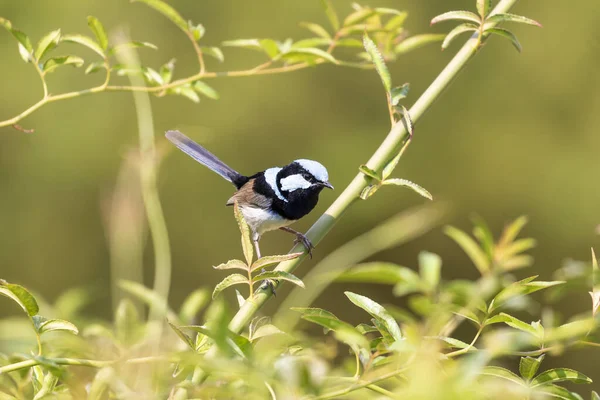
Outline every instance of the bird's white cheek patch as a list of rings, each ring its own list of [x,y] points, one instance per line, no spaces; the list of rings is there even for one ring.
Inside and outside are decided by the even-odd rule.
[[[299,174],[295,174],[284,178],[280,180],[281,186],[281,190],[286,191],[292,192],[299,189],[305,189],[311,186],[311,183],[305,179]]]

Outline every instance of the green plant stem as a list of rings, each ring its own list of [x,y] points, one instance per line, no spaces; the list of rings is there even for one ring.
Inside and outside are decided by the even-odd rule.
[[[373,385],[377,383],[396,376],[401,374],[405,372],[406,368],[401,369],[392,371],[388,373],[382,375],[370,380],[360,381],[355,384],[342,389],[321,395],[313,398],[314,400],[318,400],[334,398],[339,398],[339,397],[360,389]]]
[[[480,48],[480,38],[476,35],[470,38],[433,82],[420,97],[409,111],[414,123],[418,121],[464,67],[477,53]],[[353,203],[358,199],[360,194],[369,182],[363,173],[358,173],[352,181],[343,192],[309,230],[306,234],[313,244],[318,244]],[[378,172],[394,157],[401,146],[408,138],[408,133],[404,124],[395,124],[380,146],[365,165]],[[271,291],[261,290],[256,292],[252,299],[248,299],[231,321],[229,328],[238,334],[248,323],[254,315],[272,295]],[[305,256],[279,264],[276,269],[292,273],[303,260]],[[518,0],[501,0],[491,14],[507,12]],[[301,246],[296,246],[290,251],[299,251]]]
[[[11,372],[33,367],[34,366],[43,364],[45,362],[49,362],[60,365],[71,366],[82,366],[96,368],[101,368],[121,362],[128,364],[142,364],[156,362],[162,362],[171,361],[170,359],[163,357],[140,357],[142,358],[137,358],[125,360],[113,360],[107,361],[83,359],[67,358],[50,358],[41,360],[35,359],[30,359],[7,365],[0,367],[0,375]]]
[[[150,99],[147,93],[134,92],[134,98],[139,128],[140,158],[140,172],[142,195],[154,250],[155,268],[153,290],[165,303],[165,307],[151,305],[150,310],[149,320],[158,322],[165,318],[166,304],[169,294],[171,279],[171,259],[170,246],[167,228],[158,193],[156,182],[158,159],[155,145],[153,120]],[[131,50],[120,53],[128,65],[139,65],[135,52]],[[130,76],[131,84],[143,85],[143,79],[137,76]],[[157,338],[161,337],[158,327]],[[162,326],[162,322],[156,325]]]
[[[474,338],[468,346],[462,349],[457,350],[453,352],[446,354],[446,357],[450,358],[467,353],[468,352],[472,349],[475,343],[483,331],[483,330],[485,326],[482,325],[478,330]]]

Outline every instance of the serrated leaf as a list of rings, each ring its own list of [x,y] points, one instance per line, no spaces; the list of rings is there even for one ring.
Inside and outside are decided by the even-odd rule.
[[[487,16],[491,8],[491,0],[477,0],[477,4],[476,4],[478,12],[482,20]]]
[[[362,334],[370,333],[374,332],[378,332],[377,328],[374,326],[362,323],[358,325],[357,324],[356,329]]]
[[[88,21],[88,25],[91,30],[94,34],[101,48],[106,51],[108,48],[108,40],[105,29],[100,21],[96,17],[92,16],[88,16],[87,21]]]
[[[365,175],[378,181],[381,181],[382,178],[380,173],[370,168],[365,165],[361,165],[358,170],[363,173]]]
[[[201,47],[201,49],[202,53],[210,56],[216,59],[220,62],[224,62],[224,55],[222,51],[219,47]]]
[[[366,20],[367,19],[376,14],[375,10],[368,8],[361,8],[348,15],[344,20],[343,25],[345,27],[355,25]]]
[[[313,316],[324,317],[334,319],[338,319],[334,314],[322,308],[310,307],[304,308],[306,307],[292,307],[291,310],[296,311],[302,313],[302,316]]]
[[[293,253],[282,255],[269,256],[265,256],[255,261],[251,267],[251,271],[255,271],[259,269],[268,267],[286,261],[292,260],[297,258],[303,255],[303,252],[296,252],[298,253]]]
[[[475,241],[463,231],[451,226],[447,226],[444,230],[444,233],[455,241],[469,257],[481,274],[487,273],[490,268],[489,261],[485,254]]]
[[[353,303],[367,312],[373,317],[383,324],[391,335],[396,341],[402,340],[403,336],[399,326],[395,320],[387,310],[383,306],[367,297],[346,291],[345,294],[349,299]]]
[[[189,294],[183,302],[179,312],[179,320],[186,324],[191,324],[199,312],[208,302],[210,298],[209,290],[204,289],[198,289]]]
[[[499,315],[492,318],[486,321],[485,325],[489,325],[493,323],[499,322],[503,322],[512,327],[521,331],[531,334],[539,339],[543,339],[544,336],[540,337],[540,331],[530,324],[520,320],[517,318],[505,313],[500,313]]]
[[[413,137],[414,133],[414,124],[410,115],[409,111],[402,105],[400,107],[402,111],[402,119],[408,132],[410,140]],[[399,152],[402,153],[404,149],[404,148]]]
[[[246,300],[237,289],[235,289],[236,295],[236,299],[238,303],[239,308],[241,309],[245,303]]]
[[[193,339],[184,332],[178,327],[169,321],[167,321],[169,325],[172,329],[183,342],[187,344],[187,346],[191,348],[189,349],[195,350],[195,344]]]
[[[479,317],[472,311],[468,309],[464,308],[457,311],[454,311],[453,313],[469,320],[479,327],[481,323],[481,321]]]
[[[521,386],[525,386],[525,382],[518,376],[509,370],[501,367],[493,366],[487,366],[483,368],[481,375],[491,376],[502,379],[510,381],[516,384]]]
[[[367,199],[373,195],[379,188],[379,185],[368,185],[362,190],[360,196],[359,194],[360,199],[366,200]]]
[[[517,38],[513,33],[505,29],[499,28],[490,28],[485,31],[485,32],[490,34],[494,34],[510,40],[514,47],[520,52],[522,51],[522,47]]]
[[[240,260],[234,259],[213,267],[215,269],[221,270],[236,269],[240,269],[246,271],[248,270],[248,266],[242,261]]]
[[[49,73],[61,66],[66,65],[70,65],[74,67],[80,67],[84,64],[84,60],[82,58],[75,56],[61,56],[57,57],[54,57],[47,59],[42,68],[45,73]]]
[[[327,17],[331,25],[336,32],[339,30],[340,26],[338,17],[336,12],[330,0],[321,0],[322,5],[325,11]]]
[[[15,302],[31,317],[35,316],[39,311],[39,307],[36,300],[32,294],[26,289],[20,285],[14,284],[9,283],[4,280],[0,279],[0,294],[7,297],[11,299]]]
[[[317,57],[315,58],[320,58],[335,64],[338,64],[338,61],[329,53],[321,49],[315,48],[292,48],[283,55],[282,58],[285,59],[302,55],[309,55]]]
[[[489,311],[490,313],[504,304],[508,300],[516,297],[530,294],[543,289],[565,283],[564,281],[531,281],[538,276],[533,276],[517,282],[515,282],[505,288],[494,297],[493,301],[490,305]]]
[[[104,58],[105,56],[103,49],[92,39],[90,37],[78,34],[71,34],[67,35],[63,35],[59,41],[64,42],[76,43],[84,46],[90,49],[99,55]]]
[[[400,282],[419,282],[419,277],[415,272],[407,268],[392,263],[380,262],[369,262],[360,264],[341,274],[335,280],[339,282],[361,282],[366,283],[393,284]]]
[[[197,92],[211,99],[215,100],[219,99],[219,95],[216,91],[216,90],[211,87],[203,81],[199,80],[198,80],[193,83],[193,89]]]
[[[401,86],[395,87],[391,89],[390,95],[391,99],[391,103],[395,106],[399,104],[400,100],[406,98],[409,92],[410,87],[410,83],[406,83]]]
[[[522,377],[528,381],[532,379],[536,374],[545,356],[543,353],[542,355],[536,358],[532,357],[521,357],[519,365],[519,371]]]
[[[578,384],[588,384],[593,382],[589,377],[582,373],[572,369],[566,368],[555,368],[543,372],[538,375],[531,383],[531,387],[536,387],[541,385],[552,384],[559,382],[567,381],[572,382]]]
[[[250,339],[252,341],[268,336],[270,336],[276,334],[280,334],[285,333],[275,326],[271,324],[266,324],[259,327],[253,333]]]
[[[522,16],[513,14],[504,13],[500,14],[496,14],[487,18],[486,23],[490,23],[497,24],[503,22],[513,22],[520,23],[542,27],[540,23],[532,19]]]
[[[472,12],[466,11],[450,11],[437,16],[432,19],[430,23],[432,25],[440,22],[452,20],[460,20],[472,22],[478,25],[482,22],[479,16]]]
[[[285,271],[274,270],[272,271],[266,271],[259,274],[254,277],[252,281],[256,282],[269,279],[284,280],[292,283],[302,288],[305,287],[303,282],[299,278],[292,274]]]
[[[188,30],[188,25],[179,13],[172,7],[166,3],[160,0],[130,0],[133,2],[141,2],[153,8],[162,14],[170,20],[182,30],[186,33]]]
[[[381,54],[376,44],[371,40],[367,34],[363,34],[363,45],[365,49],[370,56],[375,68],[381,79],[385,89],[388,94],[391,91],[392,83],[389,71]]]
[[[438,285],[440,280],[440,276],[442,261],[439,255],[429,252],[424,251],[420,252],[418,257],[419,265],[419,269],[422,280],[427,286],[429,290],[434,290]]]
[[[394,51],[398,55],[407,53],[422,47],[428,44],[435,43],[443,40],[446,35],[440,34],[422,34],[409,37],[405,39],[395,46]]]
[[[562,387],[553,385],[547,385],[536,388],[535,392],[537,393],[549,395],[547,397],[557,398],[563,400],[583,400],[581,396]]]
[[[252,265],[254,255],[254,251],[251,236],[250,229],[246,222],[242,213],[240,210],[237,201],[234,204],[234,215],[238,224],[241,234],[241,240],[243,252],[246,259],[247,265]]]
[[[395,178],[390,179],[383,180],[383,185],[389,185],[400,186],[409,188],[421,196],[430,200],[433,200],[431,193],[424,188],[415,183],[405,179]]]
[[[60,29],[47,33],[40,41],[37,46],[34,55],[36,61],[40,62],[44,55],[55,47],[59,41],[61,32]]]
[[[314,23],[306,22],[302,22],[298,25],[307,29],[318,36],[325,39],[331,40],[331,36],[327,31],[326,29],[319,25]]]
[[[85,74],[91,74],[96,72],[102,69],[105,69],[106,67],[104,61],[96,61],[98,62],[93,62],[89,64],[85,71]]]
[[[453,40],[461,34],[467,32],[472,31],[474,32],[478,30],[478,28],[475,24],[465,23],[457,26],[448,33],[445,37],[442,44],[442,50],[444,50],[450,45]]]
[[[248,284],[248,277],[244,276],[240,274],[231,274],[224,279],[216,285],[213,291],[212,296],[213,299],[217,297],[220,292],[229,287],[234,285],[241,284]]]
[[[66,331],[72,333],[76,335],[79,333],[78,329],[75,325],[68,321],[59,319],[50,319],[42,322],[37,326],[37,330],[40,335],[46,332],[55,331]]]

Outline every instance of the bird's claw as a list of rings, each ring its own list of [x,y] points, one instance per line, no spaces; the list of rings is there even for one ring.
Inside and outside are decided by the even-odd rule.
[[[304,234],[300,233],[296,233],[296,237],[293,244],[297,244],[301,243],[306,249],[310,258],[312,259],[312,251],[315,247],[312,243]]]
[[[276,296],[274,281],[270,279],[266,279],[260,287],[262,289],[270,289],[270,290],[274,297],[275,296]],[[261,272],[265,272],[265,269],[262,269]]]

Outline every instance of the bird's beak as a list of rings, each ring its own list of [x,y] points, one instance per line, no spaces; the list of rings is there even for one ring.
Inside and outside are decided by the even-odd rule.
[[[335,188],[328,182],[320,182],[321,185],[328,188],[333,190]]]

